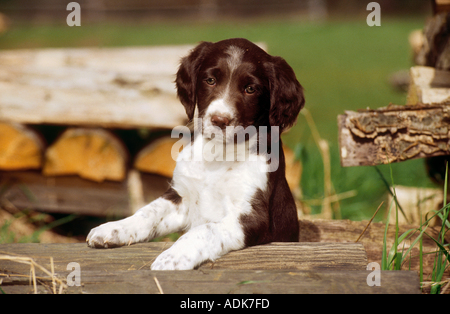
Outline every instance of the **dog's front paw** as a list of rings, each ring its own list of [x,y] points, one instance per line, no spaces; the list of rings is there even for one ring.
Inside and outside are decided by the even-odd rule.
[[[170,248],[159,255],[156,259],[151,266],[151,270],[189,270],[194,269],[197,263],[190,257],[186,253],[188,252],[181,252],[185,250],[173,250],[173,248]]]
[[[100,248],[110,248],[128,245],[135,242],[134,238],[120,221],[115,222],[109,222],[101,225],[91,230],[87,237],[86,241],[89,247]]]

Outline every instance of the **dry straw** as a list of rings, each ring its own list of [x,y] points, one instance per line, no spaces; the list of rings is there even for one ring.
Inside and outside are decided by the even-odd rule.
[[[30,275],[10,274],[1,274],[10,277],[28,277],[30,280],[30,285],[33,284],[33,290],[36,295],[37,293],[37,281],[46,281],[51,280],[52,284],[52,289],[51,289],[54,294],[61,294],[65,288],[67,288],[66,284],[60,279],[56,275],[54,271],[54,266],[53,259],[54,258],[50,257],[51,271],[49,271],[45,268],[37,263],[30,257],[26,257],[7,255],[0,255],[0,260],[5,260],[30,265]],[[45,273],[50,278],[44,277],[36,277],[36,269],[38,269]],[[59,289],[57,293],[57,286],[59,283]]]

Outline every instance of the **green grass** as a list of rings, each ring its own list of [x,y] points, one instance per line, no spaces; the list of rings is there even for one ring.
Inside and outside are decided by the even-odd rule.
[[[447,203],[448,181],[448,165],[447,165],[443,195],[444,195],[443,206],[440,210],[428,213],[430,217],[416,229],[413,228],[408,230],[399,236],[398,214],[399,216],[399,205],[396,197],[394,179],[391,172],[391,176],[393,195],[393,204],[391,204],[386,221],[381,263],[381,270],[400,270],[409,266],[411,259],[411,251],[418,243],[419,249],[419,270],[420,282],[424,284],[423,269],[423,249],[422,242],[424,236],[427,236],[435,242],[436,246],[433,269],[431,276],[428,280],[432,281],[430,292],[432,294],[440,294],[444,284],[447,290],[449,284],[448,281],[442,282],[445,271],[450,267],[450,261],[449,244],[444,242],[446,234],[450,229],[450,224],[448,220],[450,209],[450,203]],[[390,224],[389,217],[394,204],[395,206],[396,216],[395,224],[392,225],[395,227],[395,234],[394,243],[388,254],[387,245],[387,232]],[[437,237],[438,238],[434,238],[426,232],[429,223],[436,215],[443,221]],[[410,244],[406,245],[406,240],[410,241]],[[405,250],[405,245],[409,248]]]
[[[52,25],[46,26],[15,25],[6,33],[0,36],[0,49],[54,47],[163,45],[193,43],[201,41],[215,41],[232,37],[244,37],[257,42],[266,42],[270,53],[284,57],[292,66],[305,89],[306,97],[306,106],[312,115],[322,138],[326,139],[330,146],[332,182],[337,193],[356,190],[358,196],[341,201],[342,218],[358,220],[369,218],[387,191],[373,167],[340,168],[337,138],[337,116],[347,110],[355,110],[368,107],[377,108],[393,103],[405,104],[405,94],[395,92],[388,83],[388,76],[398,70],[407,69],[412,66],[410,50],[407,39],[410,32],[423,27],[426,17],[406,18],[383,18],[381,27],[368,27],[364,16],[348,21],[334,20],[317,24],[305,22],[295,18],[248,21],[223,21],[215,23],[171,22],[144,24],[115,24],[93,25],[84,24],[80,27],[73,27]],[[314,143],[304,117],[300,115],[296,126],[284,138],[286,143],[293,148],[300,142],[302,146],[303,177],[301,183],[305,199],[319,199],[323,197],[323,167],[319,152]],[[433,186],[425,172],[422,160],[414,160],[392,165],[397,185],[422,186]],[[387,177],[389,168],[384,166],[378,169]],[[319,212],[321,208],[315,207],[312,212]]]

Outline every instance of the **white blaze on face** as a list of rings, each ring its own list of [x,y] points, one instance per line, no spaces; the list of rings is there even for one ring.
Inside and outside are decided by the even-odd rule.
[[[232,73],[236,70],[239,65],[241,64],[244,53],[245,53],[244,50],[235,46],[230,46],[225,52],[230,56],[227,58],[227,62],[230,72],[230,78]]]
[[[230,121],[233,120],[236,115],[236,110],[233,104],[228,100],[230,99],[229,95],[232,76],[233,72],[237,69],[242,62],[242,59],[245,52],[243,49],[235,46],[230,46],[225,52],[229,56],[227,59],[228,70],[229,70],[228,81],[224,90],[220,98],[218,98],[211,102],[208,107],[205,113],[204,119],[203,132],[206,137],[210,137],[212,133],[218,133],[211,122],[211,118],[215,115],[223,116],[229,118]]]

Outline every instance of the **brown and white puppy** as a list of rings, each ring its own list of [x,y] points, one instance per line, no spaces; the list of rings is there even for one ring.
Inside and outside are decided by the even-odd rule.
[[[156,237],[182,230],[188,230],[169,249],[160,254],[151,266],[153,270],[192,269],[208,260],[214,260],[231,251],[254,245],[277,241],[298,241],[299,230],[296,207],[285,177],[285,163],[279,134],[293,125],[304,102],[303,90],[290,66],[282,58],[271,56],[256,45],[245,39],[230,39],[215,43],[203,42],[182,59],[176,78],[177,94],[190,120],[195,120],[195,132],[191,142],[184,147],[178,156],[171,186],[167,192],[126,219],[107,223],[91,230],[86,240],[90,247],[114,247],[148,241]]]

